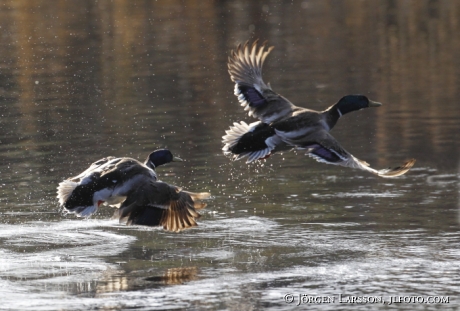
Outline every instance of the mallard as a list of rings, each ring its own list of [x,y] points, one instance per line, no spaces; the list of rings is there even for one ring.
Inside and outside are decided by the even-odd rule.
[[[248,42],[243,45],[238,45],[236,51],[232,51],[228,63],[228,67],[231,79],[235,84],[235,94],[247,113],[261,121],[248,124],[243,121],[234,123],[223,137],[223,152],[236,160],[247,157],[247,163],[266,158],[277,152],[293,149],[304,150],[307,155],[322,163],[337,165],[365,170],[382,177],[396,177],[405,173],[415,164],[415,159],[411,159],[398,167],[378,170],[371,168],[367,162],[358,159],[344,149],[329,132],[344,114],[370,107],[378,107],[383,104],[371,100],[363,95],[346,95],[335,104],[323,111],[316,111],[296,106],[284,97],[274,92],[269,84],[265,84],[262,78],[262,67],[265,60],[274,47],[267,47],[266,43],[259,46],[257,40],[250,46]]]
[[[161,149],[150,153],[144,163],[131,158],[123,157],[119,158],[113,157],[106,157],[95,162],[85,171],[60,183],[58,187],[57,196],[60,204],[66,212],[75,214],[80,217],[88,217],[96,212],[101,204],[114,205],[120,209],[114,213],[121,221],[131,225],[161,226],[168,231],[179,231],[196,225],[196,219],[201,216],[195,211],[202,208],[207,204],[194,201],[208,198],[210,194],[206,192],[200,193],[194,193],[181,190],[181,188],[159,181],[154,168],[167,163],[182,160],[178,157],[174,157],[168,149]]]

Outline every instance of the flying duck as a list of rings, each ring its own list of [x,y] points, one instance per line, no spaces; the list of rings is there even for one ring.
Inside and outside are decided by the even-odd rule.
[[[195,210],[204,208],[206,204],[194,201],[209,198],[210,193],[194,193],[181,190],[181,188],[159,181],[155,172],[155,168],[166,163],[183,160],[173,156],[168,149],[160,149],[151,153],[143,163],[131,158],[123,157],[119,158],[113,157],[107,157],[94,162],[87,170],[76,176],[63,181],[58,186],[57,196],[59,203],[66,212],[75,214],[80,217],[88,217],[97,211],[101,204],[112,205],[120,208],[114,214],[121,222],[125,222],[129,225],[162,226],[165,230],[177,232],[196,225],[196,219],[201,216]]]
[[[335,104],[323,111],[317,111],[296,106],[287,99],[273,91],[270,84],[265,84],[262,78],[262,67],[265,60],[274,47],[266,47],[266,42],[259,47],[257,40],[250,46],[247,41],[243,46],[239,45],[229,58],[228,65],[230,76],[235,85],[234,92],[247,114],[261,120],[250,124],[243,121],[234,123],[223,137],[223,152],[236,160],[247,157],[247,163],[266,158],[277,152],[293,149],[304,150],[307,155],[322,163],[337,165],[365,170],[382,177],[395,177],[405,174],[414,164],[416,159],[411,159],[398,167],[379,170],[371,168],[367,162],[360,160],[345,150],[329,132],[343,115],[364,108],[381,106],[381,103],[375,102],[362,95],[346,95]]]

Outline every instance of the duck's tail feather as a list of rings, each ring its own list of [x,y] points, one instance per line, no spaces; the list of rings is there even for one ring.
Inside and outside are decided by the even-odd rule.
[[[222,136],[222,142],[226,145],[222,149],[224,153],[231,152],[231,148],[232,150],[239,142],[242,136],[249,132],[252,132],[261,122],[259,121],[248,124],[242,120],[240,123],[234,121],[234,125],[230,127],[230,129],[226,131],[226,135]]]
[[[282,142],[281,138],[276,135],[275,130],[268,125],[259,121],[249,124],[249,125],[243,121],[239,123],[235,122],[226,133],[226,134],[223,138],[224,147],[222,149],[225,155],[232,156],[232,160],[238,160],[248,156],[246,163],[250,163],[254,161],[268,157]]]
[[[97,206],[93,204],[92,197],[95,190],[89,185],[82,185],[73,181],[69,180],[65,180],[59,184],[57,193],[58,193],[59,204],[63,207],[63,211],[67,213],[72,213],[79,217],[88,217],[97,211],[99,204]]]
[[[61,206],[65,204],[65,203],[71,195],[72,193],[79,184],[76,182],[69,180],[65,180],[58,184],[59,185],[57,189],[57,197]]]

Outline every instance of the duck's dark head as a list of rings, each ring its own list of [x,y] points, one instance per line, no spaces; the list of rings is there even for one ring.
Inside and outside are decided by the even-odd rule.
[[[382,104],[368,99],[365,95],[348,95],[343,97],[334,105],[323,111],[323,115],[328,125],[329,129],[332,129],[335,125],[340,117],[347,113],[365,108],[372,107],[378,107],[382,105]]]
[[[340,117],[345,114],[353,111],[358,110],[365,108],[372,107],[378,107],[383,104],[368,99],[365,95],[348,95],[341,98],[338,103],[331,107],[330,110],[336,110],[339,116]]]
[[[184,161],[178,157],[174,157],[171,152],[167,149],[160,149],[152,152],[148,157],[145,162],[145,163],[149,168],[154,169],[159,166],[162,165],[172,162],[177,162]]]

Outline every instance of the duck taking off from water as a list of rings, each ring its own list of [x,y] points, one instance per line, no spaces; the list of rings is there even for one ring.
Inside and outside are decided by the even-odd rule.
[[[203,208],[207,205],[196,201],[208,198],[210,194],[206,192],[200,193],[194,193],[181,190],[181,188],[159,181],[154,168],[167,163],[182,160],[178,157],[174,157],[168,149],[161,149],[151,153],[143,163],[131,158],[124,157],[120,158],[110,157],[101,159],[93,163],[87,170],[76,176],[63,181],[58,186],[57,197],[61,206],[69,213],[73,213],[80,217],[88,217],[97,211],[98,207],[102,204],[113,205],[119,208],[114,215],[122,222],[132,225],[161,226],[166,230],[177,232],[190,227],[196,226],[196,219],[200,217],[196,210]]]
[[[316,111],[296,106],[284,97],[274,92],[269,84],[265,84],[262,78],[262,67],[265,60],[274,47],[266,47],[266,43],[259,46],[256,40],[251,46],[247,42],[243,46],[239,45],[229,58],[228,65],[230,76],[235,85],[235,94],[247,113],[261,121],[248,124],[243,121],[234,123],[223,137],[223,152],[236,160],[247,157],[247,163],[266,158],[277,152],[293,149],[304,150],[306,154],[320,162],[365,170],[382,177],[395,177],[405,174],[414,164],[416,159],[411,159],[398,167],[379,170],[371,168],[367,162],[358,159],[345,150],[329,132],[342,116],[350,112],[370,107],[380,107],[380,103],[369,100],[365,95],[348,95],[342,98],[335,104],[323,111]]]

